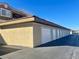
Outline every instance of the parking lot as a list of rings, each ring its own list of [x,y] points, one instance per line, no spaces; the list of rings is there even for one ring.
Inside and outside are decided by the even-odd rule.
[[[8,47],[0,47],[0,57],[3,59],[79,59],[79,36],[77,35],[72,35],[58,39],[54,41],[52,41],[48,43],[38,46],[40,47],[34,48],[26,48],[28,47],[23,48],[19,47],[22,49],[16,48],[11,48],[14,46]]]
[[[7,47],[0,47],[0,56],[13,52],[19,50],[19,49]]]

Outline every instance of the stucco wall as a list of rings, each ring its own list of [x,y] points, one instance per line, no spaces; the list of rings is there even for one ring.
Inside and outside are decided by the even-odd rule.
[[[33,47],[33,28],[32,23],[23,23],[21,24],[17,24],[13,25],[5,26],[2,27],[1,34],[3,38],[7,45],[15,45],[29,47]]]
[[[34,35],[33,39],[34,37],[34,46],[39,46],[37,45],[43,44],[42,41],[41,37],[43,36],[41,36],[42,30],[41,32],[42,27],[47,27],[51,29],[53,28],[53,27],[41,24],[37,23],[33,23],[34,29],[33,27],[34,31],[33,33]],[[52,38],[54,36],[50,37]],[[52,35],[52,31],[51,34]]]
[[[6,44],[1,34],[1,26],[0,28],[0,45],[5,44]]]
[[[55,40],[62,37],[66,36],[70,34],[70,30],[63,29],[55,27],[53,27],[46,25],[37,23],[33,23],[34,29],[33,27],[34,31],[33,29],[34,32],[33,33],[34,37],[33,35],[34,42],[33,40],[34,44],[33,42],[34,46],[39,46],[37,45],[43,44],[42,41],[41,36],[42,38],[41,33],[42,33],[41,29],[44,28],[50,28],[51,32],[51,41],[54,40]],[[53,30],[55,29],[56,33],[55,31],[56,35],[54,35],[52,31]],[[59,32],[59,33],[57,32],[58,30]],[[61,31],[62,32],[60,32],[60,31]],[[54,38],[54,36],[55,36],[55,37]],[[49,40],[49,39],[48,38],[48,40]]]
[[[40,24],[36,23],[33,23],[33,38],[34,40],[33,41],[34,47],[40,45],[41,43],[41,28]]]
[[[42,31],[41,31],[42,28],[49,28],[51,30],[51,41],[54,40],[58,39],[58,38],[68,35],[69,33],[66,33],[69,32],[68,30],[62,29],[61,28],[53,27],[52,26],[44,25],[44,24],[39,24],[40,23],[30,22],[30,23],[19,23],[19,24],[14,24],[14,25],[7,25],[7,26],[3,26],[1,27],[1,31],[0,32],[1,32],[1,38],[4,38],[0,41],[1,44],[1,42],[4,42],[5,44],[7,44],[7,45],[18,45],[18,46],[24,46],[24,47],[34,47],[44,43],[42,43],[42,39],[41,39],[42,36],[41,35],[42,34]],[[55,33],[56,33],[56,35],[53,34],[53,31],[55,29],[56,32]],[[58,34],[57,31],[60,31],[61,30],[62,32]],[[60,36],[59,34],[61,34]],[[2,40],[4,40],[2,41]],[[58,36],[59,35],[59,36]],[[49,39],[48,40],[49,40]]]

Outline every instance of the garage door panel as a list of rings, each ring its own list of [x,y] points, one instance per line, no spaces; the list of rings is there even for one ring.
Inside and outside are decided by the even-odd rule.
[[[49,28],[41,28],[41,40],[42,38],[41,42],[42,40],[42,44],[48,42],[52,40],[51,37],[51,29]]]
[[[56,30],[54,28],[52,31],[53,36],[52,34],[53,38],[54,41],[56,38]]]

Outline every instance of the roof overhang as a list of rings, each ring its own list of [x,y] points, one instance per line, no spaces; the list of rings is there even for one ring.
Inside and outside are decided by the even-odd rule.
[[[36,16],[31,16],[33,17],[27,17],[29,18],[26,17],[18,19],[13,20],[8,22],[0,23],[0,26],[5,26],[14,24],[23,23],[34,22],[47,25],[50,26],[60,28],[68,30],[72,30],[65,27],[59,25],[48,21],[40,18]]]
[[[33,22],[34,20],[34,18],[32,17],[28,18],[24,17],[25,18],[21,18],[10,21],[2,23],[0,23],[0,26],[5,26],[15,24],[22,23]]]

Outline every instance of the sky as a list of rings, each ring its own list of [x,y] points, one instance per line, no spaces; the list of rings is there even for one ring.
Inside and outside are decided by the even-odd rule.
[[[71,29],[79,29],[79,0],[0,0],[0,2],[4,2],[9,4],[13,7],[17,9],[25,12],[33,15],[39,16],[39,17],[47,20],[55,23],[63,26]]]

